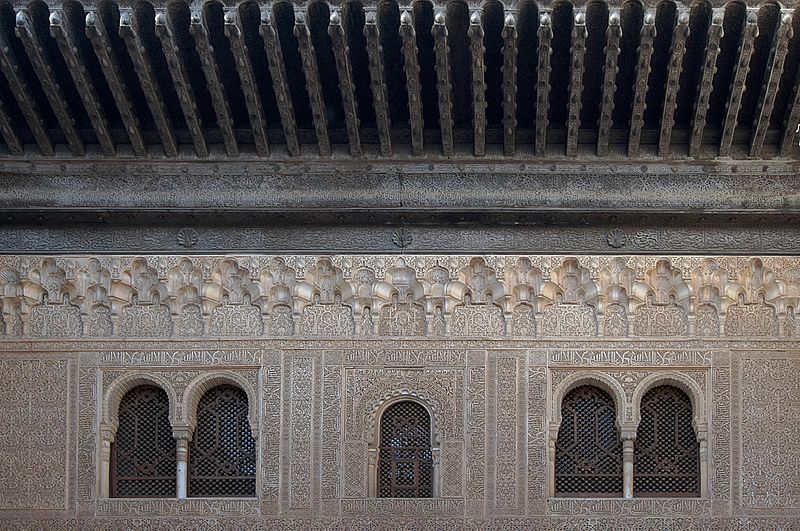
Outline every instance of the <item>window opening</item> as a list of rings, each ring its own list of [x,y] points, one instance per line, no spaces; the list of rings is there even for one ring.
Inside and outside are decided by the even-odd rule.
[[[379,481],[378,497],[414,498],[432,498],[433,466],[431,443],[431,422],[429,413],[422,404],[412,401],[402,401],[387,407],[380,420]]]

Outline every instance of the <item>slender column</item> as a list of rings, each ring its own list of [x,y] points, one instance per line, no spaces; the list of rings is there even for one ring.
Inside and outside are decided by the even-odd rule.
[[[585,41],[588,35],[585,22],[585,14],[583,10],[579,10],[575,16],[571,40],[571,75],[569,91],[566,149],[567,156],[573,157],[577,155],[578,137],[581,123],[580,116],[582,105],[583,79],[585,68]]]
[[[182,427],[173,429],[173,434],[176,440],[176,491],[178,499],[186,499],[188,490],[188,465],[189,443],[191,440],[191,434],[187,427]]]
[[[486,99],[485,66],[484,57],[485,53],[484,38],[484,31],[481,24],[481,17],[480,12],[476,10],[471,13],[468,33],[470,41],[472,80],[473,131],[474,141],[474,156],[485,156],[486,112]]]
[[[97,12],[92,11],[86,14],[86,35],[90,40],[123,121],[134,152],[140,156],[146,156],[146,151],[138,119],[134,111],[116,58],[103,22]]]
[[[609,12],[609,21],[606,34],[607,43],[605,50],[605,60],[603,72],[602,96],[598,128],[597,156],[604,156],[608,155],[610,133],[613,123],[614,98],[616,90],[616,78],[618,71],[618,58],[620,51],[620,41],[622,33],[619,10],[614,10]]]
[[[100,431],[100,467],[99,490],[99,498],[110,498],[110,467],[111,445],[114,440],[115,430],[107,425],[102,425]]]
[[[404,10],[401,15],[401,23],[399,31],[403,43],[402,48],[404,59],[404,70],[406,75],[410,126],[413,155],[418,156],[423,155],[423,142],[424,124],[422,106],[421,86],[419,78],[420,72],[418,61],[418,49],[416,43],[416,35],[411,14],[408,10]]]
[[[267,125],[255,76],[249,54],[244,40],[243,31],[236,9],[227,9],[224,15],[224,31],[230,43],[241,85],[255,142],[256,152],[261,156],[267,156],[269,152]]]
[[[754,41],[758,34],[757,13],[753,10],[748,10],[747,21],[743,28],[743,32],[738,53],[738,59],[735,69],[734,77],[727,105],[719,151],[721,157],[730,157],[731,146],[736,127],[738,123],[738,116],[745,88],[745,83],[750,67],[750,59],[753,53]]]
[[[213,106],[224,141],[227,154],[232,157],[240,155],[234,129],[234,125],[228,100],[225,95],[224,87],[222,83],[219,67],[214,57],[209,34],[201,10],[196,10],[191,12],[190,27],[190,33],[194,36],[196,50],[201,60],[201,66],[206,79]]]
[[[559,426],[550,426],[548,433],[547,461],[548,493],[548,497],[555,497],[555,470],[556,446]]]
[[[280,116],[288,151],[292,156],[298,156],[300,151],[296,119],[293,108],[291,95],[288,89],[288,82],[279,39],[271,18],[270,10],[266,9],[262,11],[259,31],[263,39],[276,98],[277,105]]]
[[[159,39],[178,98],[186,123],[191,135],[196,154],[201,157],[208,157],[208,151],[203,132],[201,119],[193,90],[184,61],[181,57],[181,53],[171,28],[167,15],[164,11],[157,11],[155,15],[155,32]]]
[[[517,54],[518,56],[516,21],[514,14],[509,12],[506,16],[502,33],[503,43],[503,65],[502,69],[503,77],[503,133],[504,155],[513,156],[516,152],[516,131],[517,121],[516,117],[517,107]]]
[[[689,12],[682,9],[678,14],[677,23],[673,31],[671,49],[662,111],[661,126],[659,137],[659,145],[658,152],[659,156],[668,156],[670,151],[671,138],[675,120],[675,113],[677,106],[677,96],[679,89],[680,76],[682,71],[686,40],[689,34]],[[713,80],[713,74],[715,67],[712,66],[709,73],[704,69],[703,81],[706,81],[706,72],[709,79]],[[709,29],[709,44],[711,39]],[[703,86],[701,82],[701,92]],[[699,95],[697,103],[699,105]]]
[[[708,447],[707,434],[704,432],[698,434],[699,450],[700,478],[700,494],[701,498],[708,498],[709,494],[709,479],[708,472],[709,468],[708,464]]]
[[[56,42],[88,115],[99,143],[104,154],[108,156],[113,156],[115,152],[115,147],[103,109],[98,97],[93,83],[85,67],[81,62],[77,44],[64,24],[61,12],[53,11],[50,16],[50,33]]]
[[[386,81],[384,75],[384,63],[379,31],[375,10],[368,10],[365,15],[365,23],[363,31],[366,41],[369,64],[369,71],[374,109],[380,142],[381,155],[389,157],[392,153],[390,130],[390,119],[388,103],[388,95]]]
[[[8,82],[9,87],[14,96],[21,111],[43,155],[53,155],[54,148],[35,100],[29,87],[23,76],[22,71],[11,46],[11,36],[6,34],[4,30],[0,29],[0,67]]]
[[[295,19],[294,34],[297,39],[306,81],[306,88],[308,93],[314,126],[320,155],[327,156],[331,154],[331,149],[326,111],[315,53],[309,30],[305,20],[305,13],[301,10],[295,10]]]
[[[644,21],[640,34],[640,43],[636,68],[636,81],[634,87],[634,92],[628,146],[628,157],[638,157],[640,149],[641,132],[644,124],[644,114],[646,107],[646,96],[648,88],[648,81],[651,70],[651,60],[654,39],[656,35],[655,17],[652,11],[646,11]]]
[[[0,101],[0,132],[10,152],[15,155],[19,155],[23,154],[23,148],[20,140],[16,133],[9,115],[7,113],[2,101]]]
[[[449,47],[447,41],[447,30],[445,20],[445,14],[444,10],[438,10],[434,16],[434,23],[431,31],[434,38],[434,48],[437,78],[437,88],[439,109],[442,151],[445,156],[453,156],[454,150],[452,107],[452,89],[449,64]]]
[[[538,71],[536,97],[535,142],[535,154],[544,155],[546,151],[547,134],[549,107],[551,61],[552,49],[552,39],[553,35],[550,15],[546,13],[540,17],[540,24],[538,32],[539,45],[538,54]]]
[[[335,9],[330,16],[328,31],[331,39],[334,54],[345,117],[350,153],[354,157],[360,157],[362,153],[359,130],[359,124],[352,71],[346,37],[340,13]]]
[[[138,78],[160,137],[166,155],[172,157],[177,156],[177,144],[172,124],[166,109],[164,99],[152,68],[151,62],[146,55],[146,51],[135,26],[135,21],[130,10],[122,10],[120,14],[119,32],[124,40]]]
[[[379,454],[380,450],[379,448],[371,447],[368,450],[368,497],[372,498],[377,497],[378,491],[377,485],[378,467]]]
[[[792,25],[792,17],[789,13],[783,12],[772,45],[768,66],[768,70],[761,88],[751,139],[749,156],[755,158],[760,157],[778,91],[788,49],[789,41],[793,34]]]
[[[693,157],[699,155],[706,121],[707,112],[710,105],[710,98],[713,86],[713,79],[717,70],[716,63],[720,48],[720,43],[724,33],[723,27],[724,15],[724,10],[718,9],[713,14],[712,23],[709,29],[703,70],[694,111],[690,141],[689,155]]]
[[[44,51],[44,45],[33,27],[33,23],[26,9],[16,13],[16,34],[21,40],[35,72],[40,81],[43,90],[62,130],[73,154],[82,156],[85,152],[84,143],[75,126],[75,122],[68,104],[60,88],[53,75],[52,67]]]
[[[440,497],[441,487],[441,447],[432,447],[431,452],[433,473],[432,482],[432,497],[436,498]]]
[[[629,435],[623,435],[622,441],[623,449],[623,498],[628,499],[633,498],[633,479],[634,457],[634,438]]]

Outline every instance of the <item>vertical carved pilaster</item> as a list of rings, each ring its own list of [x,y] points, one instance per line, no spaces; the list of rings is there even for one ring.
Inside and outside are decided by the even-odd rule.
[[[439,109],[442,149],[444,156],[453,156],[454,150],[452,108],[452,89],[449,64],[449,47],[447,43],[447,29],[445,23],[445,12],[439,9],[434,16],[434,23],[431,31],[434,38],[435,66],[437,74],[437,88]]]
[[[10,152],[16,155],[21,155],[23,152],[22,144],[18,136],[17,136],[10,118],[6,111],[2,101],[0,101],[0,132]]]
[[[56,42],[88,115],[99,143],[104,154],[110,156],[114,155],[115,147],[106,118],[93,84],[85,68],[81,63],[77,44],[73,40],[64,24],[63,17],[59,11],[53,11],[50,16],[50,33]]]
[[[503,78],[503,135],[504,155],[513,156],[516,152],[516,131],[517,121],[516,117],[517,107],[517,84],[516,80],[517,74],[517,57],[518,53],[516,19],[513,13],[508,13],[505,18],[504,27],[502,31],[503,45],[503,64],[502,68]]]
[[[293,108],[292,99],[288,87],[286,71],[279,40],[270,15],[269,8],[262,11],[259,31],[263,39],[276,98],[277,105],[280,116],[288,151],[293,156],[299,155],[300,151],[296,119]]]
[[[713,14],[712,23],[708,31],[708,37],[700,84],[694,110],[689,150],[689,155],[693,157],[699,155],[705,126],[707,112],[709,108],[714,76],[717,70],[716,63],[720,48],[720,43],[724,33],[723,26],[724,10],[716,9]]]
[[[91,43],[119,111],[134,152],[139,156],[146,156],[146,150],[140,128],[139,121],[134,111],[116,58],[103,22],[97,12],[92,11],[86,14],[85,32]]]
[[[164,11],[157,11],[155,15],[155,32],[159,39],[184,117],[191,136],[196,154],[201,157],[208,157],[208,151],[202,128],[202,123],[193,91],[184,62],[180,55],[181,53],[170,26],[167,15]]]
[[[392,152],[390,129],[390,122],[387,87],[384,72],[383,55],[376,13],[374,10],[368,10],[366,14],[363,32],[366,39],[373,104],[380,143],[381,155],[390,156]]]
[[[340,13],[334,9],[330,16],[328,32],[331,38],[336,65],[342,102],[344,110],[350,153],[354,157],[360,157],[362,153],[359,130],[359,124],[353,79],[346,37]]]
[[[601,102],[600,117],[598,123],[598,132],[597,155],[604,156],[608,154],[610,132],[613,123],[614,98],[616,90],[616,79],[618,71],[618,58],[620,51],[620,41],[622,33],[619,10],[611,10],[609,16],[609,20],[606,35],[605,61],[603,71],[602,98]]]
[[[640,44],[638,50],[638,58],[636,66],[636,78],[634,89],[628,146],[628,157],[638,157],[640,149],[641,132],[644,124],[644,114],[646,106],[646,96],[648,88],[648,80],[651,69],[651,60],[654,39],[656,35],[655,18],[653,11],[646,11],[644,21],[640,34]]]
[[[300,10],[295,10],[295,19],[294,34],[297,39],[306,81],[306,87],[309,97],[313,122],[317,138],[318,146],[320,155],[327,156],[331,154],[331,149],[325,105],[314,49],[309,30],[305,21],[305,13]]]
[[[417,54],[416,35],[411,14],[408,10],[404,10],[401,15],[399,32],[402,40],[402,50],[404,58],[404,69],[406,77],[410,127],[411,131],[412,151],[413,155],[418,156],[423,155],[423,145],[424,122],[422,110],[422,102],[420,77],[420,69]]]
[[[33,23],[27,11],[22,9],[16,13],[16,34],[20,39],[25,49],[26,53],[39,80],[43,90],[63,132],[73,154],[78,155],[83,155],[85,150],[83,141],[75,126],[75,122],[68,104],[60,88],[53,75],[52,67],[44,51],[44,45],[39,38],[33,27]]]
[[[677,96],[679,89],[679,83],[682,70],[686,40],[689,34],[689,12],[681,9],[678,14],[677,23],[673,32],[662,113],[658,152],[659,156],[669,156],[671,138],[675,120],[674,116],[677,106]],[[710,90],[714,67],[712,62],[711,71],[708,77],[708,89]],[[698,94],[705,88],[702,82]],[[706,81],[706,69],[702,80]]]
[[[48,133],[45,128],[45,124],[32,93],[24,78],[19,64],[15,56],[10,42],[11,36],[6,34],[4,30],[0,29],[0,67],[7,80],[10,89],[13,94],[22,113],[43,155],[53,155],[54,151],[53,145]]]
[[[585,41],[588,35],[585,22],[585,14],[584,10],[579,10],[575,16],[571,39],[570,53],[571,57],[571,76],[569,90],[566,149],[567,156],[577,155],[578,136],[581,123],[580,114],[582,107],[583,78],[585,69]]]
[[[177,145],[171,121],[167,112],[163,97],[145,49],[138,34],[132,14],[130,10],[122,10],[120,14],[119,33],[125,43],[144,94],[167,156],[173,157],[177,155]]]
[[[484,40],[484,31],[481,24],[481,17],[480,12],[476,10],[471,13],[468,33],[470,40],[472,80],[473,129],[474,141],[474,156],[485,156],[486,130],[486,101],[485,96],[486,92],[485,73],[486,69],[484,59],[485,51]]]
[[[546,148],[549,107],[551,61],[552,49],[552,40],[553,34],[550,15],[546,13],[540,17],[540,24],[538,32],[539,45],[538,54],[538,65],[536,113],[535,128],[535,154],[544,156]]]
[[[204,73],[219,127],[223,137],[227,154],[232,157],[239,155],[239,151],[229,104],[221,80],[221,76],[218,65],[215,60],[209,34],[201,10],[195,10],[191,12],[190,25],[190,33],[194,36],[196,50],[200,58],[202,69]]]
[[[792,17],[788,12],[783,12],[773,41],[767,68],[767,72],[761,88],[751,139],[749,157],[760,157],[770,120],[784,67],[785,60],[788,50],[789,41],[793,34],[792,25]]]
[[[239,77],[255,142],[256,152],[263,157],[269,154],[267,123],[264,114],[255,75],[244,38],[240,20],[235,9],[227,9],[224,15],[224,30],[229,41]]]
[[[755,38],[758,34],[757,13],[752,10],[748,10],[746,23],[743,30],[733,82],[726,107],[726,112],[718,155],[722,157],[730,156],[731,146],[735,130],[738,123],[738,116],[745,88],[745,83],[750,67],[750,59],[753,52]]]

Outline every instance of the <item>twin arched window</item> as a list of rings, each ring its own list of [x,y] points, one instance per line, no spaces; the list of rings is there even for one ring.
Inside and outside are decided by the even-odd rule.
[[[256,446],[247,417],[248,401],[246,393],[237,387],[229,385],[219,385],[208,390],[199,401],[197,412],[197,424],[189,450],[189,497],[205,497],[255,496]],[[166,393],[158,386],[142,385],[128,391],[120,402],[119,425],[111,451],[110,493],[112,497],[175,497],[177,481],[177,449],[169,418],[169,400]]]
[[[581,386],[570,391],[561,402],[562,419],[556,444],[555,467],[555,491],[557,496],[584,497],[620,497],[623,491],[623,457],[622,444],[616,424],[615,403],[609,394],[595,386]],[[644,395],[641,402],[641,418],[633,448],[633,495],[641,497],[700,496],[699,447],[692,424],[692,405],[686,394],[677,388],[665,385],[653,388]]]

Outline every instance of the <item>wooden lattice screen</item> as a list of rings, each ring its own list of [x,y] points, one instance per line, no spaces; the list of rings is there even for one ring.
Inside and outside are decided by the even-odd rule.
[[[421,404],[413,401],[402,401],[389,406],[381,417],[380,426],[381,431],[379,461],[379,497],[416,498],[427,498],[432,496],[433,468],[431,445],[431,425],[429,413]]]
[[[111,497],[174,497],[176,493],[176,444],[169,419],[169,401],[166,393],[157,386],[137,386],[126,394],[120,402],[119,413],[119,426],[111,450],[111,474],[110,481]]]

